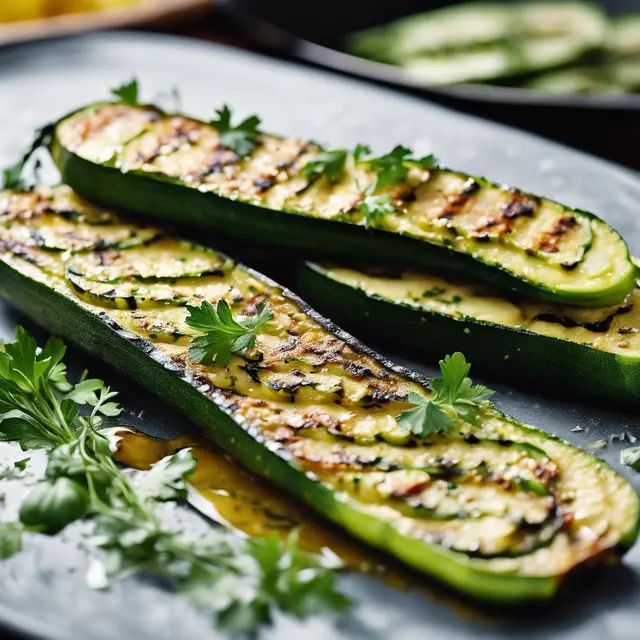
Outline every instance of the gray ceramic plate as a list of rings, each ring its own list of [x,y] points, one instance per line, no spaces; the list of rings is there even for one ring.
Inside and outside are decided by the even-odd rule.
[[[14,160],[36,127],[83,103],[106,97],[108,89],[138,75],[145,99],[150,99],[174,85],[181,86],[184,110],[204,118],[225,101],[243,114],[259,112],[267,129],[313,138],[335,146],[350,146],[367,141],[379,152],[401,143],[414,146],[418,152],[435,151],[445,164],[481,174],[597,212],[623,232],[635,252],[640,252],[640,180],[630,172],[534,137],[348,79],[220,47],[163,36],[111,33],[26,46],[0,51],[0,166]],[[640,628],[640,547],[633,549],[622,566],[587,574],[569,595],[547,606],[513,612],[475,609],[428,584],[425,591],[398,592],[372,577],[344,575],[343,586],[358,604],[353,614],[336,622],[322,617],[300,623],[281,618],[265,638],[337,638],[383,640],[557,638],[564,640],[636,639]],[[0,565],[0,623],[38,638],[75,639],[207,640],[218,637],[207,618],[147,580],[127,579],[105,593],[88,591],[83,580],[88,560],[81,529],[74,528],[55,538],[32,537],[24,552]],[[628,477],[632,475],[617,462],[621,445],[616,439],[621,432],[640,433],[630,415],[550,399],[500,386],[496,401],[505,411],[566,438],[583,447],[596,440],[614,441],[600,454]],[[136,411],[146,408],[145,429],[158,435],[171,435],[186,428],[186,422],[74,348],[68,358],[77,370],[87,367],[124,391],[122,403]],[[0,336],[8,338],[22,318],[7,305],[0,304]],[[186,509],[175,513],[190,527],[208,526]],[[394,358],[431,375],[434,368]],[[0,448],[2,458],[16,453],[9,445]],[[632,480],[640,488],[640,473]],[[571,432],[578,425],[585,431]]]

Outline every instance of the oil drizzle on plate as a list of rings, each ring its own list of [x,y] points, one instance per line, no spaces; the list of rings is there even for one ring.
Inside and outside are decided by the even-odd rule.
[[[305,549],[332,559],[339,565],[362,572],[384,575],[386,580],[397,587],[405,587],[408,579],[400,575],[400,570],[386,563],[371,550],[352,540],[329,523],[323,521],[269,483],[237,466],[229,457],[209,442],[195,435],[183,436],[168,440],[156,439],[129,428],[120,428],[110,431],[117,447],[114,457],[120,463],[135,469],[145,470],[163,458],[185,448],[190,448],[197,461],[196,472],[187,478],[202,500],[193,500],[192,505],[214,520],[248,535],[266,537],[275,533],[284,539],[296,528],[298,532],[298,543]]]
[[[274,533],[284,539],[296,528],[298,533],[298,544],[307,551],[320,554],[340,567],[379,576],[390,586],[403,590],[410,587],[420,590],[431,599],[449,606],[461,617],[488,620],[486,612],[459,598],[347,535],[294,500],[275,486],[239,466],[226,454],[205,438],[195,435],[185,435],[172,439],[157,439],[128,427],[110,429],[109,435],[115,445],[114,459],[126,466],[140,470],[148,469],[163,458],[189,447],[197,460],[196,471],[187,478],[198,499],[190,500],[191,505],[209,518],[246,535],[268,537]]]

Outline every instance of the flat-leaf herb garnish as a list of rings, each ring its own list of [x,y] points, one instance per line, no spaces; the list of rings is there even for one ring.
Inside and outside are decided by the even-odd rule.
[[[325,176],[324,177],[329,183],[333,184],[339,181],[343,174],[348,153],[346,149],[337,149],[329,151],[323,151],[316,157],[305,164],[302,168],[300,174],[312,180]]]
[[[124,84],[111,90],[111,94],[119,99],[120,102],[130,106],[135,106],[139,105],[139,84],[136,78],[134,78],[129,82]]]
[[[454,417],[474,425],[478,409],[481,404],[493,395],[493,391],[481,385],[473,385],[468,375],[471,366],[460,351],[448,356],[439,362],[442,377],[432,379],[433,396],[425,398],[415,393],[410,393],[407,398],[408,402],[419,405],[398,415],[396,419],[399,426],[422,438],[426,437],[430,434],[445,432],[454,422]]]
[[[260,118],[256,115],[249,116],[239,124],[234,127],[231,123],[231,111],[225,103],[221,109],[216,110],[217,118],[210,121],[210,124],[217,129],[220,139],[220,144],[224,147],[232,150],[241,158],[250,154],[258,144],[258,136],[260,132],[258,128],[261,122]]]
[[[255,634],[262,625],[269,624],[276,609],[301,617],[321,611],[342,611],[351,603],[335,589],[334,572],[322,566],[320,559],[299,549],[293,536],[285,544],[276,539],[243,539],[223,529],[208,538],[190,538],[161,523],[156,503],[185,500],[187,492],[186,478],[194,471],[196,462],[188,449],[161,460],[148,472],[141,472],[132,479],[114,462],[109,440],[101,431],[106,417],[117,417],[121,410],[112,400],[116,394],[98,380],[84,380],[73,386],[68,381],[62,360],[66,348],[60,340],[50,339],[41,352],[25,330],[18,326],[15,342],[0,347],[0,440],[18,442],[23,449],[44,448],[47,458],[45,477],[30,490],[19,508],[20,522],[0,523],[0,559],[19,553],[24,532],[55,533],[74,521],[89,517],[94,521],[93,543],[104,552],[90,572],[92,587],[105,587],[116,577],[142,571],[155,576],[204,610],[215,615],[218,627],[245,634]]]
[[[388,154],[377,157],[366,157],[370,152],[370,148],[359,144],[354,151],[354,158],[357,164],[366,164],[376,173],[375,184],[375,189],[381,189],[392,186],[401,182],[406,178],[411,167],[419,167],[425,169],[433,169],[437,167],[437,160],[433,154],[419,158],[414,158],[412,150],[406,147],[398,145]]]
[[[188,357],[196,362],[226,366],[231,359],[232,354],[240,354],[246,349],[254,347],[258,330],[274,318],[273,313],[269,307],[268,302],[259,303],[256,307],[257,311],[256,315],[234,318],[228,304],[225,300],[219,300],[214,307],[209,301],[204,301],[200,307],[188,306],[189,315],[186,320],[187,325],[204,334],[193,339],[188,349]]]
[[[33,142],[26,149],[19,160],[13,165],[4,169],[3,174],[2,188],[6,189],[27,190],[32,188],[40,182],[40,174],[41,162],[36,152],[44,147],[48,147],[52,139],[54,128],[54,124],[49,124],[36,131]]]

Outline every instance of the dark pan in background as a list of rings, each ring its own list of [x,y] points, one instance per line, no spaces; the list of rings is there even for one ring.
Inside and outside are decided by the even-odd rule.
[[[407,77],[401,68],[363,59],[340,51],[345,35],[357,30],[391,21],[401,16],[455,3],[447,0],[377,0],[322,0],[315,2],[301,2],[297,0],[222,0],[222,4],[255,41],[275,52],[286,54],[345,73],[363,77],[416,94],[450,107],[531,131],[640,170],[640,94],[620,95],[556,95],[517,88],[470,84],[426,89]],[[600,0],[600,4],[612,15],[640,11],[639,0]]]

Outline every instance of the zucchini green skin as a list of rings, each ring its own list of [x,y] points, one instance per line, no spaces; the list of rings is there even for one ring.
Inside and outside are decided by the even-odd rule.
[[[266,449],[260,440],[251,434],[247,425],[238,424],[225,411],[197,389],[203,381],[190,379],[180,367],[156,350],[152,344],[124,330],[104,313],[101,319],[45,285],[23,276],[0,260],[0,292],[11,304],[56,335],[64,337],[138,382],[196,423],[211,440],[252,471],[281,486],[356,536],[390,553],[410,565],[440,579],[457,590],[477,599],[507,603],[548,599],[557,592],[561,577],[542,578],[502,575],[481,571],[463,562],[458,554],[401,535],[384,522],[351,509],[348,505],[335,499],[333,492],[295,469],[283,455],[282,450]],[[370,354],[374,353],[324,320],[324,324],[332,327],[338,336]],[[637,536],[637,522],[621,545],[631,547]],[[422,377],[402,370],[402,374],[425,383]],[[296,302],[306,307],[297,297],[290,295]],[[313,319],[322,320],[314,312]],[[399,367],[385,363],[398,371]],[[254,277],[265,278],[254,272]]]
[[[127,210],[151,220],[168,222],[181,228],[194,229],[201,233],[211,233],[214,237],[225,236],[263,245],[266,238],[269,247],[293,250],[300,254],[316,254],[383,263],[409,264],[423,269],[441,269],[476,278],[503,290],[525,297],[583,306],[601,306],[617,302],[634,288],[636,272],[631,267],[607,287],[594,291],[563,291],[555,287],[519,278],[504,267],[484,263],[482,259],[399,233],[331,220],[311,217],[297,211],[268,209],[240,199],[225,198],[211,192],[202,192],[179,179],[157,172],[134,170],[124,172],[108,163],[101,164],[84,159],[64,146],[56,135],[57,125],[50,146],[50,151],[65,183],[86,199],[107,206]],[[605,222],[588,212],[575,210],[580,214],[611,230]],[[482,178],[477,178],[477,183],[486,186],[492,184]],[[76,113],[81,109],[62,117],[58,125]]]
[[[413,358],[420,357],[432,360],[455,351],[463,351],[477,369],[510,381],[532,383],[564,398],[569,393],[588,400],[618,403],[633,407],[640,407],[640,356],[623,356],[578,343],[539,334],[525,329],[484,321],[469,316],[457,317],[396,302],[364,291],[329,277],[322,266],[307,262],[298,272],[298,288],[310,303],[365,340],[401,351]]]
[[[252,471],[281,486],[359,538],[395,556],[409,565],[441,580],[458,591],[476,599],[511,604],[548,599],[555,594],[565,576],[534,577],[492,572],[474,567],[472,561],[442,547],[402,535],[385,522],[351,508],[347,501],[338,500],[332,491],[296,468],[286,451],[272,443],[268,448],[250,426],[233,419],[225,408],[199,390],[203,380],[192,377],[180,366],[156,349],[152,343],[123,329],[104,312],[95,314],[45,284],[22,274],[0,260],[0,294],[28,316],[54,333],[66,338],[127,375],[189,417],[216,443]],[[352,347],[376,359],[386,367],[421,384],[428,383],[425,378],[388,362],[312,310],[294,294],[285,292],[303,311]],[[640,519],[640,502],[635,516],[616,547],[615,552],[623,552],[636,541]],[[247,270],[257,279],[275,285],[255,271]],[[546,433],[545,438],[560,440]],[[527,429],[542,433],[531,427],[520,425]],[[493,408],[496,416],[503,416]]]

